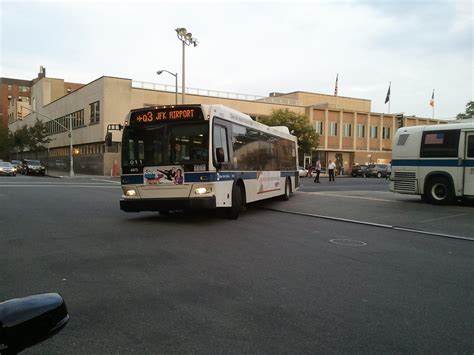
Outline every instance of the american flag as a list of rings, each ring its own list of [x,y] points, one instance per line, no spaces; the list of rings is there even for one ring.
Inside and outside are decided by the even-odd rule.
[[[338,94],[338,73],[336,77],[335,86],[334,95],[337,96]]]
[[[434,89],[432,95],[429,105],[433,107],[434,107],[435,103],[434,98]]]
[[[444,138],[444,133],[430,133],[425,135],[425,144],[443,144]]]

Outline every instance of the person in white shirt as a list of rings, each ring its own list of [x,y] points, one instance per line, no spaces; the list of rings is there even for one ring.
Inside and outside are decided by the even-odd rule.
[[[329,159],[328,169],[329,177],[329,181],[335,181],[335,172],[336,164],[330,160]]]

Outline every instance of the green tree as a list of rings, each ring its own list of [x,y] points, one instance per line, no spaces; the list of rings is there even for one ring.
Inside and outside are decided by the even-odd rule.
[[[459,120],[464,119],[470,119],[474,118],[474,101],[469,101],[466,105],[466,109],[465,113],[460,113],[455,117]]]
[[[45,124],[40,120],[36,118],[36,123],[32,126],[28,128],[28,146],[31,151],[36,153],[36,158],[38,152],[46,149],[46,145],[52,140],[48,136]]]
[[[303,154],[310,154],[312,150],[316,149],[319,144],[319,136],[311,125],[308,118],[304,115],[296,113],[287,109],[280,109],[276,110],[273,110],[269,117],[264,117],[259,119],[260,122],[269,126],[285,126],[289,128],[290,132],[298,138],[298,145]]]
[[[11,134],[11,136],[12,148],[18,153],[20,153],[20,158],[22,158],[22,154],[29,145],[30,139],[28,129],[29,128],[25,125],[20,128]]]

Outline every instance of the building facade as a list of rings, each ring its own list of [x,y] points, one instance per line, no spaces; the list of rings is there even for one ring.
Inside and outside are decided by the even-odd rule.
[[[71,139],[68,128],[72,125],[72,140],[75,172],[101,175],[120,174],[121,131],[113,131],[113,143],[111,147],[106,147],[104,141],[108,124],[123,123],[130,109],[150,106],[171,105],[176,104],[175,87],[149,83],[136,82],[126,78],[102,77],[86,85],[76,84],[75,90],[68,90],[68,85],[61,79],[48,78],[40,75],[37,79],[33,80],[30,89],[30,112],[22,117],[12,116],[9,122],[9,130],[14,131],[25,125],[34,125],[36,118],[45,122],[51,139],[47,150],[34,155],[45,163],[50,170],[69,172],[69,155]],[[187,88],[186,104],[222,104],[243,112],[257,120],[261,117],[270,115],[274,109],[287,109],[307,116],[311,124],[320,135],[320,145],[310,153],[300,157],[300,165],[314,164],[317,159],[321,159],[323,167],[331,160],[335,161],[341,171],[349,171],[353,164],[361,164],[390,161],[394,133],[400,123],[396,115],[371,112],[371,100],[304,92],[280,93],[272,93],[267,97],[262,97]],[[441,123],[440,121],[424,118],[404,117],[403,126]],[[21,158],[32,157],[32,152],[18,152],[17,156]]]

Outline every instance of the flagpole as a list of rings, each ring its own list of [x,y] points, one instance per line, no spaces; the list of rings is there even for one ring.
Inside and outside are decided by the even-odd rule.
[[[432,118],[434,121],[434,112],[435,108],[434,97],[434,90],[433,88],[432,100],[433,98],[432,113]]]
[[[389,86],[390,94],[388,105],[388,114],[390,114],[390,110],[391,98],[391,82],[389,82]]]
[[[337,72],[335,87],[336,103],[336,110],[338,107],[338,74]]]

